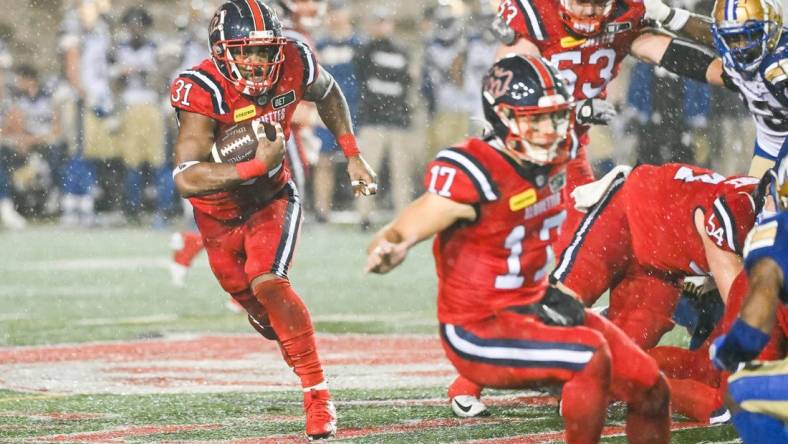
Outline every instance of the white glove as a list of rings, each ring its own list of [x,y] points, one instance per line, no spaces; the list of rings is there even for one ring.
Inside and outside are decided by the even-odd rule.
[[[660,0],[644,0],[643,2],[645,9],[645,19],[652,19],[660,23],[664,22],[670,14],[671,8],[662,1]]]
[[[580,102],[576,107],[576,114],[577,122],[584,125],[597,124],[607,125],[617,114],[617,112],[614,105],[602,99],[587,99]]]
[[[578,211],[585,212],[590,208],[599,202],[610,187],[614,180],[622,174],[625,179],[633,168],[625,165],[619,165],[615,167],[599,180],[583,185],[577,187],[572,191],[571,196],[575,203],[574,206]]]
[[[690,12],[680,8],[672,8],[664,3],[662,0],[643,0],[645,9],[645,18],[654,20],[660,23],[665,28],[671,31],[678,31],[684,27],[690,16]]]

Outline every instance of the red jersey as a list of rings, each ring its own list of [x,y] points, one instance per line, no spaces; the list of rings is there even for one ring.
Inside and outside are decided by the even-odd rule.
[[[621,63],[629,52],[631,44],[639,35],[644,26],[645,9],[641,1],[633,0],[617,0],[611,15],[606,21],[601,32],[597,36],[585,37],[574,34],[566,27],[559,16],[560,0],[502,0],[499,7],[499,15],[515,32],[518,36],[528,40],[537,46],[542,56],[549,60],[559,70],[566,81],[566,85],[577,100],[598,97],[604,98],[607,84],[618,74]]]
[[[548,268],[554,256],[550,245],[566,215],[562,196],[566,178],[565,165],[520,165],[504,152],[479,139],[471,139],[461,146],[442,150],[428,166],[424,180],[427,191],[476,208],[477,218],[473,223],[460,223],[441,232],[434,240],[433,249],[439,283],[438,296],[438,320],[443,323],[458,324],[483,319],[507,307],[532,303],[541,296],[547,285]]]
[[[721,248],[740,254],[747,234],[754,224],[754,203],[750,194],[757,186],[758,179],[749,177],[725,177],[711,170],[684,164],[668,164],[661,166],[643,165],[636,168],[627,179],[622,190],[626,194],[627,214],[632,240],[632,249],[639,263],[667,272],[682,272],[686,274],[707,274],[709,270],[701,239],[696,230],[693,215],[696,209],[704,211],[705,235]]]
[[[619,72],[621,63],[629,53],[631,44],[639,35],[644,26],[645,9],[641,1],[635,0],[617,0],[611,15],[605,22],[601,31],[597,36],[587,37],[576,35],[565,26],[559,15],[560,0],[501,0],[498,13],[501,18],[518,36],[535,44],[542,55],[552,63],[560,72],[568,89],[577,101],[597,97],[605,99],[607,85]],[[576,124],[575,131],[585,146],[588,142],[585,136],[590,127]]]
[[[280,69],[279,79],[273,89],[258,97],[243,96],[220,72],[210,57],[198,65],[179,74],[171,86],[171,104],[178,112],[186,111],[210,117],[217,122],[215,132],[249,119],[258,118],[265,122],[277,122],[281,124],[286,140],[291,134],[290,122],[297,106],[302,100],[307,88],[316,80],[319,68],[316,58],[310,48],[304,43],[290,40],[284,46],[283,53],[285,61]],[[271,170],[267,176],[254,179],[234,189],[189,199],[195,208],[216,218],[224,220],[240,217],[257,210],[279,192],[290,179],[290,172],[285,164]],[[205,161],[209,161],[211,156],[206,156]]]

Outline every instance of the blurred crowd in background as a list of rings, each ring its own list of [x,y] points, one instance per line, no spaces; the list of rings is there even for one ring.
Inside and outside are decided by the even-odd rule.
[[[116,226],[130,224],[164,228],[182,224],[188,211],[175,191],[171,177],[175,119],[169,104],[169,82],[180,72],[208,57],[207,25],[220,0],[125,1],[117,0],[43,0],[20,3],[0,20],[0,222],[7,228],[21,229],[33,221],[51,221],[67,227]],[[490,28],[495,12],[495,0],[430,0],[391,2],[356,0],[278,0],[317,3],[322,17],[302,25],[322,64],[341,85],[353,112],[360,149],[382,179],[378,198],[353,203],[340,152],[329,132],[315,121],[299,130],[306,161],[304,191],[309,217],[319,222],[347,222],[367,227],[381,218],[381,212],[400,209],[421,191],[422,168],[438,150],[484,130],[480,93],[482,76],[491,65],[498,44]],[[612,86],[608,99],[615,102],[620,113],[611,126],[593,128],[590,156],[599,175],[618,163],[681,161],[706,166],[727,174],[747,172],[755,130],[745,107],[733,93],[675,77],[660,68],[630,60]],[[13,21],[16,16],[32,16],[37,29],[56,34],[57,48],[51,57],[37,57],[22,21]],[[714,1],[700,0],[677,5],[708,15]]]

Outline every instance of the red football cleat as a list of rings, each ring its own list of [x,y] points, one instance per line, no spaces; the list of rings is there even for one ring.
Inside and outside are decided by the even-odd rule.
[[[304,408],[306,415],[306,435],[310,441],[331,438],[336,432],[336,424],[337,420],[335,408],[331,400],[330,394],[328,390],[317,390],[313,389],[304,393]]]

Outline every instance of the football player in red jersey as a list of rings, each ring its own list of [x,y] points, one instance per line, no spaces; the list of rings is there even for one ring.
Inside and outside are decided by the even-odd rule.
[[[402,263],[412,245],[436,235],[433,246],[438,278],[438,315],[444,352],[461,375],[479,386],[512,389],[551,384],[563,386],[561,412],[566,424],[566,442],[587,443],[599,441],[610,395],[628,402],[627,435],[630,442],[668,442],[670,423],[668,388],[655,363],[613,324],[588,310],[575,298],[547,284],[551,240],[565,216],[563,201],[568,152],[574,144],[572,98],[556,71],[541,57],[514,55],[497,60],[483,81],[483,104],[486,118],[494,130],[485,140],[472,138],[461,145],[441,150],[427,168],[424,181],[427,191],[380,231],[368,246],[367,272],[385,273]]]
[[[286,143],[286,162],[298,189],[303,190],[309,173],[309,151],[313,150],[307,141],[314,138],[309,135],[318,116],[314,104],[307,102],[301,102],[290,120],[291,131]],[[282,35],[287,38],[301,42],[311,49],[315,45],[310,33],[321,23],[327,5],[325,0],[279,0],[275,4],[281,12]],[[172,256],[170,264],[170,274],[173,285],[183,288],[186,284],[186,278],[194,260],[204,248],[201,237],[196,230],[188,230],[174,233],[171,240]],[[241,313],[245,310],[235,299],[231,298],[225,305],[233,313]]]
[[[285,359],[300,379],[303,388],[307,435],[310,439],[325,438],[335,434],[336,417],[316,349],[312,323],[304,303],[291,287],[287,277],[301,225],[301,203],[287,166],[283,164],[284,140],[290,134],[290,120],[297,105],[303,100],[315,102],[321,118],[336,137],[348,160],[348,172],[356,195],[375,193],[376,176],[361,157],[354,138],[347,105],[341,91],[328,73],[320,67],[307,45],[283,37],[278,18],[271,8],[259,0],[231,0],[219,7],[210,24],[211,57],[179,75],[171,85],[171,102],[179,119],[179,132],[175,147],[176,167],[173,174],[178,191],[192,203],[196,222],[206,249],[211,267],[223,288],[247,310],[251,324],[265,337],[277,341]],[[234,164],[210,162],[215,136],[225,128],[250,119],[273,124],[277,129],[276,141],[261,136],[255,158]]]
[[[607,316],[645,350],[655,347],[662,335],[673,327],[672,316],[681,291],[681,280],[688,275],[712,275],[724,302],[733,292],[742,295],[747,282],[742,274],[741,253],[744,239],[754,223],[758,209],[753,196],[759,180],[749,177],[725,177],[710,170],[683,164],[668,164],[663,166],[640,165],[626,177],[627,170],[619,167],[599,181],[576,188],[573,195],[577,207],[589,210],[551,275],[551,281],[560,289],[577,297],[589,307],[610,288],[610,305]],[[719,385],[719,373],[707,365],[708,344],[693,353],[682,349],[660,347],[653,352],[668,375],[679,379],[672,380],[674,409],[699,420],[709,420],[713,411],[722,406],[722,399],[714,400],[715,388],[709,387],[704,391],[711,395],[699,401],[690,395],[699,391],[685,389],[703,384]],[[678,367],[673,361],[680,357],[688,361]]]
[[[647,28],[646,10],[641,0],[501,0],[499,4],[497,29],[503,31],[501,38],[506,43],[499,48],[498,55],[510,53],[539,54],[550,60],[567,80],[567,86],[578,103],[579,117],[594,123],[602,123],[595,117],[599,103],[595,98],[605,99],[607,85],[618,74],[621,63],[628,53],[643,61],[661,66],[674,73],[700,81],[722,85],[722,62],[711,51]],[[594,180],[586,154],[588,125],[577,125],[576,130],[581,143],[568,166],[567,191],[570,192],[577,186]],[[669,8],[672,13],[670,17],[659,16],[665,26],[674,31],[690,28],[709,28],[709,23],[683,10]],[[555,245],[557,253],[562,251],[583,216],[569,207],[565,234]]]
[[[510,53],[542,55],[558,68],[567,82],[567,86],[577,102],[578,124],[574,127],[579,144],[569,153],[571,158],[567,166],[567,193],[571,193],[574,188],[594,180],[592,170],[586,156],[586,148],[589,142],[588,124],[607,123],[614,113],[608,103],[601,100],[605,98],[607,85],[618,73],[621,63],[628,54],[647,62],[659,65],[673,72],[700,81],[722,86],[722,63],[710,52],[678,39],[646,29],[646,18],[658,19],[667,28],[673,31],[701,33],[710,24],[682,9],[670,8],[667,16],[659,7],[659,13],[646,10],[643,3],[638,0],[500,0],[497,20],[493,28],[504,43],[498,50],[498,56]],[[552,245],[558,255],[565,249],[583,217],[582,213],[574,209],[567,198],[567,217],[561,234]],[[459,377],[449,389],[449,397],[461,396],[477,399],[480,388]]]

